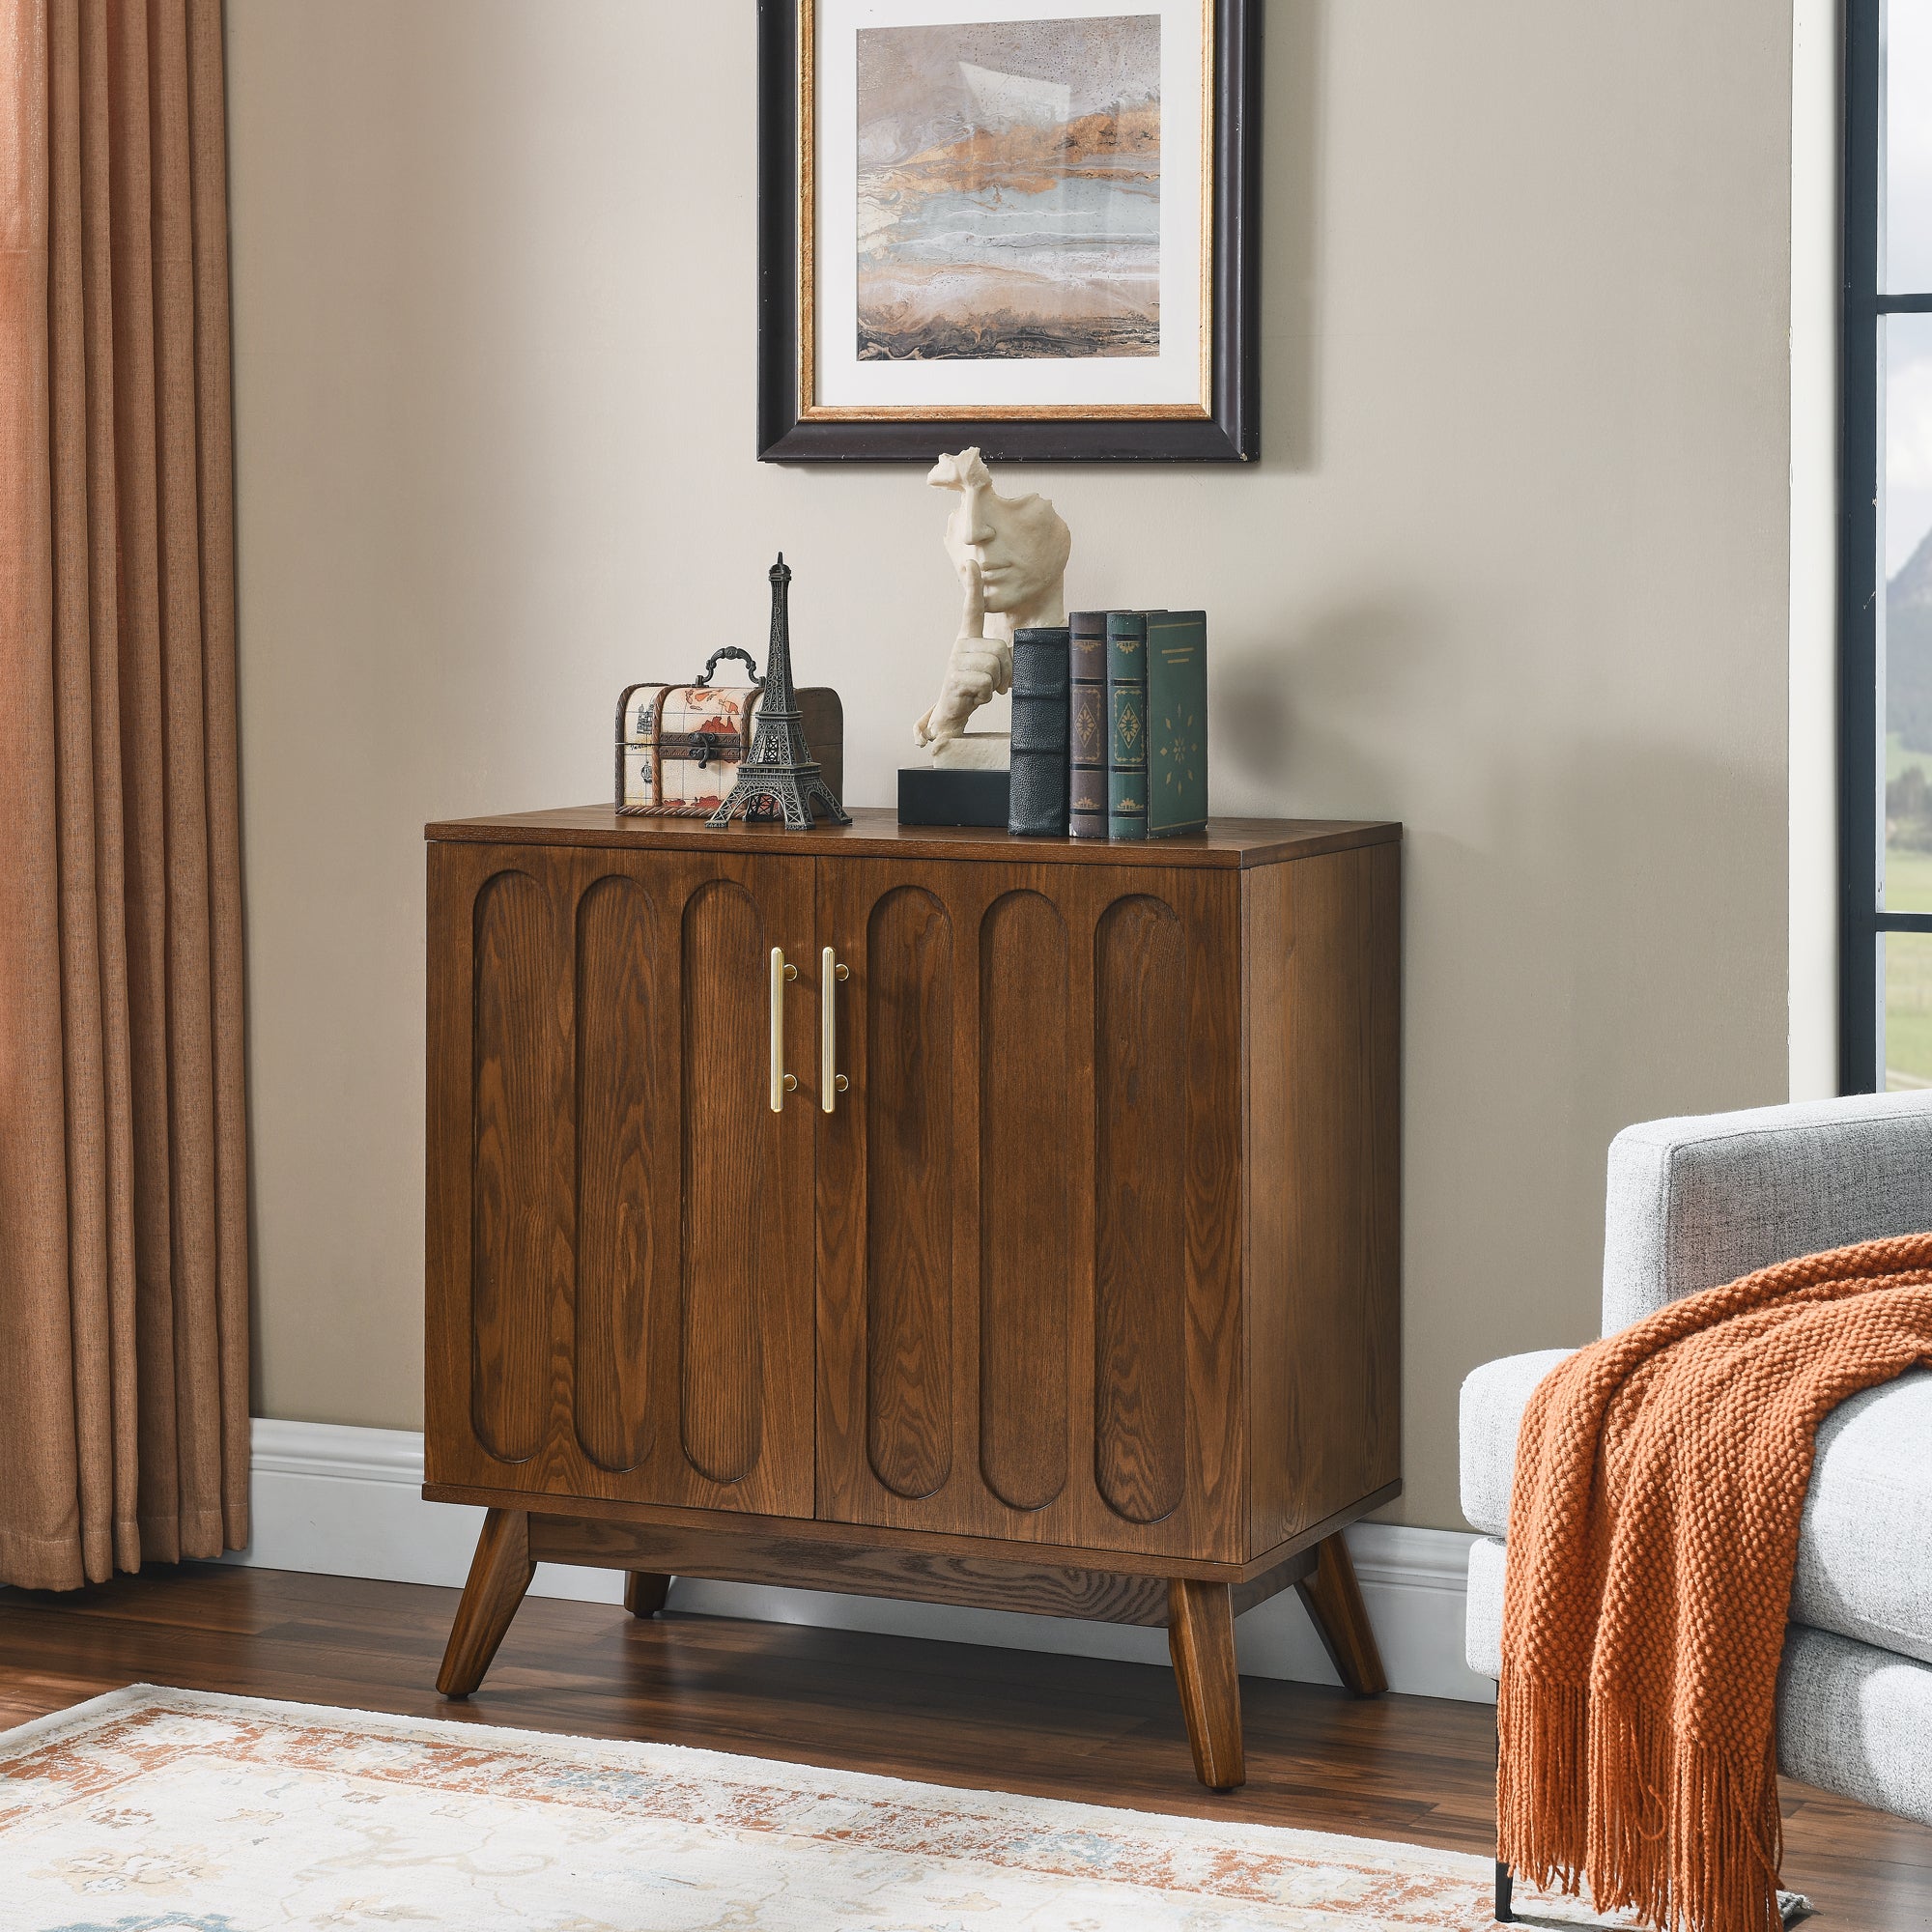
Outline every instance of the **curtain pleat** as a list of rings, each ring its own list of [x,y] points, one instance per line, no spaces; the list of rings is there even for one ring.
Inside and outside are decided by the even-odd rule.
[[[0,0],[6,157],[0,261],[0,502],[9,556],[0,580],[0,712],[17,734],[19,763],[0,758],[0,1582],[65,1588],[149,1560],[213,1555],[247,1541],[247,1256],[222,65],[218,0]]]
[[[248,1543],[250,1344],[242,869],[237,717],[232,414],[225,102],[221,0],[190,0],[187,9],[187,112],[193,246],[200,570],[207,757],[205,812],[208,826],[215,1258],[220,1466],[218,1484],[226,1546],[239,1548]]]

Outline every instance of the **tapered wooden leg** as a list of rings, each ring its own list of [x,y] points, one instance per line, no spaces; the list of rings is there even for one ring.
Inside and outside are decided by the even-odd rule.
[[[1494,1869],[1494,1920],[1499,1923],[1518,1923],[1513,1911],[1513,1875],[1509,1866],[1498,1858]]]
[[[1316,1570],[1296,1585],[1316,1629],[1344,1685],[1360,1696],[1376,1695],[1387,1690],[1387,1680],[1344,1537],[1336,1533],[1318,1545]]]
[[[626,1574],[624,1600],[626,1608],[635,1616],[644,1619],[653,1616],[665,1607],[671,1578],[668,1575],[633,1571]]]
[[[1201,1783],[1214,1790],[1229,1790],[1246,1781],[1231,1593],[1228,1585],[1175,1577],[1169,1581],[1169,1644],[1197,1774]]]
[[[533,1577],[526,1512],[488,1509],[436,1685],[445,1697],[466,1698],[481,1682]]]

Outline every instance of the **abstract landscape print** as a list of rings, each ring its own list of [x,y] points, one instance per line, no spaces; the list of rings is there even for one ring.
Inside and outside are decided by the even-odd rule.
[[[857,35],[857,357],[863,363],[1158,356],[1161,347],[1161,15],[1151,14],[862,28]]]

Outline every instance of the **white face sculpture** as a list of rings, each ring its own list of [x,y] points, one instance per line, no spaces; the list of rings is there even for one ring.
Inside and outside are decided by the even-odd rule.
[[[962,585],[963,611],[937,699],[914,724],[915,743],[934,747],[934,761],[953,758],[977,735],[985,751],[997,744],[999,763],[1005,760],[1003,734],[968,734],[966,728],[975,712],[1011,685],[1011,638],[1016,629],[1065,623],[1064,577],[1071,543],[1070,532],[1050,502],[1037,494],[1011,498],[997,494],[977,447],[941,458],[927,478],[931,486],[957,491],[959,499],[946,526],[945,546]]]
[[[960,497],[944,531],[947,552],[963,582],[969,577],[969,564],[978,564],[986,613],[1005,619],[1001,627],[1009,638],[1013,628],[1065,622],[1064,577],[1071,547],[1070,531],[1050,501],[1036,493],[1012,498],[999,495],[977,448],[942,458],[927,479],[935,487],[957,490]]]

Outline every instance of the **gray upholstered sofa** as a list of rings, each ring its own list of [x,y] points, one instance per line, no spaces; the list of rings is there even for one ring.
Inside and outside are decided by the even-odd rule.
[[[1932,1824],[1932,1371],[1918,1371],[1847,1401],[1822,1425],[1803,1522],[1779,1686],[1778,1756],[1786,1776]],[[1932,1229],[1932,1093],[1874,1096],[1643,1123],[1616,1136],[1609,1157],[1602,1327],[1611,1333],[1685,1293],[1728,1281],[1763,1264],[1868,1238]],[[1499,1676],[1506,1524],[1519,1423],[1536,1382],[1567,1351],[1548,1350],[1487,1363],[1463,1382],[1461,1412],[1462,1509],[1482,1537],[1469,1551],[1466,1661],[1479,1675]]]

